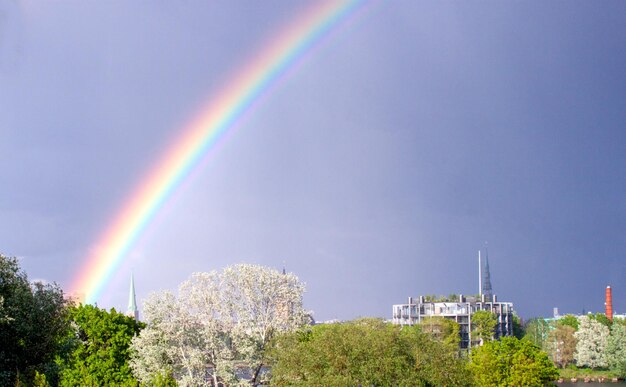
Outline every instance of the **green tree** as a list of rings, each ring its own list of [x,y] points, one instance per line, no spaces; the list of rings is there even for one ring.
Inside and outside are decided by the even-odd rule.
[[[599,313],[593,314],[589,314],[588,317],[595,320],[610,329],[612,325],[612,321],[603,313]]]
[[[446,298],[446,302],[459,302],[459,295],[454,293],[450,293]]]
[[[545,349],[549,333],[553,328],[552,324],[542,318],[534,318],[529,320],[525,327],[525,332],[524,339],[529,341],[536,345],[540,348]]]
[[[27,276],[20,268],[16,259],[0,256],[0,385],[12,385],[18,380],[22,383],[30,385],[44,378],[52,383],[56,383],[58,370],[55,365],[54,357],[63,355],[63,340],[68,328],[67,316],[69,301],[65,299],[63,292],[57,284],[29,283]]]
[[[605,351],[605,355],[607,362],[607,366],[618,374],[619,377],[626,377],[626,326],[615,322],[612,326]]]
[[[436,340],[429,334],[422,332],[419,326],[405,327],[389,324],[377,319],[360,319],[353,322],[318,325],[310,329],[280,336],[274,342],[270,355],[272,370],[271,385],[319,386],[332,385],[342,386],[371,385],[381,386],[390,385],[408,386],[431,385],[471,385],[471,380],[462,360],[457,358],[456,352]]]
[[[519,339],[523,338],[525,334],[525,331],[520,318],[517,314],[513,314],[512,317],[512,324],[513,336]]]
[[[480,310],[471,315],[472,341],[479,345],[483,345],[485,341],[489,340],[493,340],[495,329],[497,322],[497,318],[495,314],[488,311]]]
[[[569,314],[568,315],[562,316],[557,322],[558,325],[564,325],[572,327],[575,331],[577,331],[579,326],[579,322],[577,317],[573,315]]]
[[[458,350],[460,341],[460,326],[455,321],[438,316],[422,319],[419,325],[423,332],[431,334],[434,338],[453,350]]]
[[[559,374],[557,369],[545,353],[541,351],[539,347],[527,340],[520,340],[514,337],[504,337],[497,341],[491,341],[480,347],[474,349],[471,354],[471,358],[468,367],[470,371],[474,376],[476,383],[481,386],[540,386],[557,378]]]
[[[72,351],[68,359],[58,361],[62,367],[60,385],[65,386],[93,386],[112,385],[133,386],[137,385],[128,363],[129,359],[129,347],[132,339],[145,325],[112,309],[108,312],[91,305],[81,305],[71,309],[70,318],[73,326],[72,339]]]
[[[548,339],[546,342],[546,348],[551,358],[556,365],[561,368],[565,368],[569,364],[573,363],[574,359],[574,355],[576,348],[577,341],[574,335],[575,330],[572,326],[557,324],[556,328],[550,331]]]

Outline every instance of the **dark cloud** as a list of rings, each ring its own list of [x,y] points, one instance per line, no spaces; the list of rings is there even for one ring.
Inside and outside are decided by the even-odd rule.
[[[194,271],[206,271],[245,261],[292,270],[307,283],[306,304],[320,320],[368,315],[389,317],[391,305],[420,294],[474,293],[477,289],[477,252],[488,240],[492,283],[500,299],[513,301],[522,316],[549,315],[556,305],[562,312],[601,311],[605,285],[613,285],[615,300],[624,299],[626,289],[620,289],[626,213],[625,156],[626,55],[623,49],[626,38],[622,3],[606,3],[599,7],[576,2],[564,9],[544,3],[488,4],[407,2],[373,6],[319,46],[206,155],[206,159],[152,223],[111,280],[98,305],[125,308],[130,270],[134,270],[139,299],[160,288],[173,288]],[[82,3],[7,5],[0,6],[0,178],[2,182],[0,248],[6,254],[18,255],[31,277],[57,281],[66,287],[114,215],[166,149],[181,135],[182,128],[279,29],[308,8],[306,4],[278,2],[250,3],[211,3],[188,1],[171,4]]]

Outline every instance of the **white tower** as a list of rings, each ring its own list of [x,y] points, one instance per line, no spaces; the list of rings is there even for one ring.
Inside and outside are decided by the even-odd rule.
[[[139,319],[139,312],[136,303],[136,299],[134,281],[134,277],[132,273],[131,274],[130,288],[129,295],[129,301],[126,316],[131,317],[138,321]]]

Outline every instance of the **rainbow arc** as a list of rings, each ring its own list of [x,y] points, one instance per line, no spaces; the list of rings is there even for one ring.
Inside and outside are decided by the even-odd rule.
[[[261,98],[265,95],[274,84],[325,36],[343,22],[364,4],[361,0],[316,3],[313,7],[279,33],[259,54],[246,64],[218,95],[204,107],[197,117],[182,130],[182,136],[165,154],[138,186],[99,238],[93,251],[78,272],[71,286],[72,294],[84,294],[84,303],[93,303],[97,301],[101,293],[119,266],[128,255],[134,245],[158,212],[220,138]]]

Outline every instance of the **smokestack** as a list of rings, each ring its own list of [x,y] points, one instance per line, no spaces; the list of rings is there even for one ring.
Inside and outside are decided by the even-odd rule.
[[[610,286],[606,286],[605,301],[605,314],[607,318],[611,321],[613,321],[613,317],[612,298],[612,291]]]

